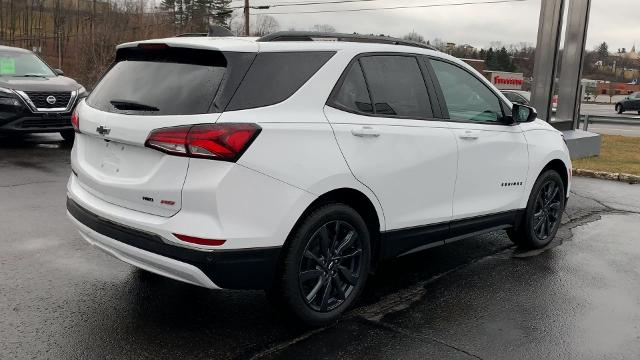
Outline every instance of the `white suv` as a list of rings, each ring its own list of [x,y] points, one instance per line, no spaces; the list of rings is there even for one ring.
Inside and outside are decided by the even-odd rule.
[[[80,102],[72,119],[77,133],[71,156],[72,174],[68,183],[67,212],[84,239],[125,262],[166,277],[213,289],[261,289],[307,324],[318,325],[333,321],[357,300],[369,275],[379,261],[448,243],[475,234],[504,229],[518,246],[540,248],[550,243],[557,231],[570,187],[571,163],[562,134],[537,117],[533,108],[512,104],[484,78],[457,58],[416,45],[377,38],[335,35],[332,41],[317,41],[304,34],[284,34],[259,39],[182,37],[128,43],[118,46],[115,62],[85,101]]]

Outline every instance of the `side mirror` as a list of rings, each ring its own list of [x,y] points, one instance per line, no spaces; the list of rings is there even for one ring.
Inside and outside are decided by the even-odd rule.
[[[64,72],[60,69],[54,69],[54,73],[55,71],[56,75],[61,76],[65,75],[64,74]]]
[[[512,111],[512,118],[515,123],[521,123],[534,121],[537,117],[537,113],[534,108],[526,105],[518,104],[513,104]]]

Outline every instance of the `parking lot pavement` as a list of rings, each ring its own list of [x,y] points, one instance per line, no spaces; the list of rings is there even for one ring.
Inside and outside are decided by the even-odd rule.
[[[141,271],[110,257],[85,243],[73,229],[65,215],[65,187],[69,172],[68,147],[61,146],[58,136],[41,135],[19,140],[0,138],[0,333],[0,358],[335,358],[426,358],[635,358],[640,352],[640,281],[639,249],[634,242],[640,240],[640,186],[577,177],[559,239],[546,251],[522,253],[515,250],[501,231],[383,263],[368,286],[363,300],[342,322],[326,328],[311,330],[290,323],[272,309],[260,291],[212,291],[172,281]]]

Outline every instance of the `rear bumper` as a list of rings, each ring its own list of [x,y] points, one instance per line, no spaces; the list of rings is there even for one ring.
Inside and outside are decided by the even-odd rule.
[[[78,228],[81,235],[85,240],[123,261],[146,270],[180,281],[212,289],[222,288],[231,289],[265,289],[271,286],[275,272],[280,251],[280,247],[252,249],[206,251],[187,248],[168,243],[161,236],[122,225],[101,217],[82,207],[71,199],[67,199],[68,215]]]

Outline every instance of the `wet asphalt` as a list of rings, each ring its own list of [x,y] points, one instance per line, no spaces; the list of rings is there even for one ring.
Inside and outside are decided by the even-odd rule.
[[[74,230],[65,214],[65,187],[69,172],[69,149],[57,135],[35,135],[20,139],[0,136],[0,358],[72,358],[233,359],[237,358],[384,359],[449,359],[568,359],[640,359],[640,186],[577,177],[558,239],[546,250],[527,253],[516,250],[502,232],[488,234],[384,263],[369,283],[362,301],[340,323],[321,329],[308,329],[292,323],[274,310],[260,291],[211,291],[149,274],[117,260],[86,244]]]

